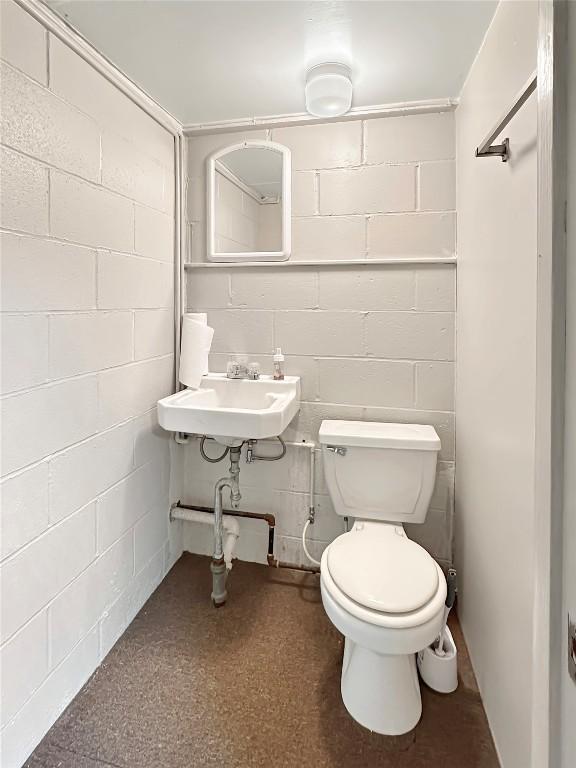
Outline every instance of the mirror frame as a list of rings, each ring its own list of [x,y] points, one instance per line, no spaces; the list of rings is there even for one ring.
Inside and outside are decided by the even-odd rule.
[[[291,154],[288,148],[275,142],[263,140],[245,140],[238,143],[221,148],[207,158],[206,208],[207,212],[206,252],[207,260],[211,262],[236,262],[285,261],[289,259],[291,254]],[[274,251],[215,253],[215,197],[216,187],[215,183],[216,161],[226,155],[243,148],[256,148],[274,149],[282,155],[282,250]]]

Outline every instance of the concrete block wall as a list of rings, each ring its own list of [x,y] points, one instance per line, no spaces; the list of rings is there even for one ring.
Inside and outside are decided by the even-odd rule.
[[[454,435],[455,265],[431,263],[429,258],[455,255],[454,116],[451,112],[194,137],[188,141],[188,211],[192,262],[204,262],[204,167],[208,154],[245,138],[268,138],[291,148],[293,169],[292,261],[315,261],[315,265],[197,268],[187,270],[188,309],[206,311],[215,331],[210,370],[223,371],[231,354],[243,353],[260,362],[264,372],[272,372],[272,347],[282,346],[288,373],[302,376],[302,409],[284,436],[288,440],[317,439],[319,425],[324,418],[422,423],[434,424],[442,440],[436,487],[426,524],[409,527],[409,533],[443,563],[452,559]],[[299,537],[307,515],[309,468],[308,451],[289,447],[287,458],[277,463],[243,464],[240,475],[244,509],[275,512],[278,524],[277,556],[286,562],[306,563]],[[224,463],[212,466],[201,461],[196,442],[184,449],[186,502],[211,505],[213,484],[226,470]],[[335,515],[322,477],[321,459],[317,453],[317,521],[310,534],[316,556],[343,528],[342,520]],[[244,520],[237,554],[243,559],[265,561],[266,525]],[[192,551],[209,553],[212,541],[207,530],[185,523],[184,546]],[[374,263],[374,259],[411,259],[405,263]],[[321,262],[353,259],[353,266]],[[272,444],[261,449],[273,453],[277,447]]]
[[[174,193],[173,137],[14,2],[2,2],[2,219],[2,543],[0,573],[2,593],[1,661],[2,667],[2,767],[17,768],[111,648],[179,553],[177,540],[170,543],[167,519],[170,481],[169,440],[155,424],[155,401],[173,390],[173,247]]]

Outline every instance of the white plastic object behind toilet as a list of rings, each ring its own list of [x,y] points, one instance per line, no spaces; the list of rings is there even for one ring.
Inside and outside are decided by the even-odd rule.
[[[423,681],[434,690],[441,693],[450,693],[456,690],[458,685],[457,666],[457,649],[450,628],[445,627],[442,641],[443,655],[439,655],[435,649],[435,645],[426,647],[418,653],[417,660],[418,670]]]
[[[345,650],[341,682],[343,702],[353,718],[366,727],[381,734],[396,735],[412,730],[421,716],[421,700],[415,654],[432,643],[441,631],[446,597],[446,581],[440,568],[425,550],[406,536],[402,522],[424,522],[434,485],[437,453],[441,442],[431,426],[332,421],[324,421],[320,430],[326,481],[337,514],[354,517],[356,521],[351,531],[341,535],[324,550],[321,565],[321,589],[324,608],[334,625],[345,637]]]

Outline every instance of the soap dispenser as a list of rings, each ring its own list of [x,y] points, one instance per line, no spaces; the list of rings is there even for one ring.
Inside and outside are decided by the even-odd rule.
[[[276,348],[273,358],[274,375],[273,376],[274,380],[284,380],[284,361],[285,359],[281,351],[281,348]]]

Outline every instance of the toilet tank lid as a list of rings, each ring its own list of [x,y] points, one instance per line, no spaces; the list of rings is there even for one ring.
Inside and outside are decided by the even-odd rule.
[[[416,450],[439,451],[441,446],[440,440],[434,428],[428,425],[353,421],[333,420],[323,420],[319,432],[319,441],[321,445],[333,444],[339,446],[388,448],[402,450]]]

